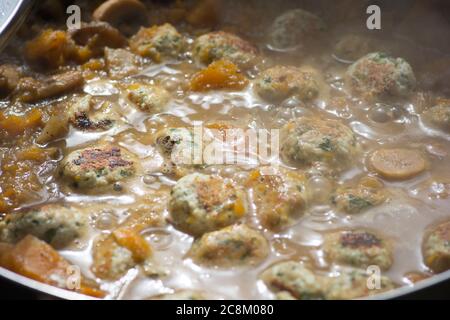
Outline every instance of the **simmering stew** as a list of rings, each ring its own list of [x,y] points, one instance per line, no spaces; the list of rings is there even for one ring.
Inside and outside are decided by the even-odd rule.
[[[216,0],[170,1],[107,0],[70,2],[43,0],[0,57],[0,266],[32,279],[99,298],[150,299],[349,299],[365,297],[413,284],[450,268],[450,61],[448,5],[445,1],[381,1],[381,30],[367,29],[367,3],[360,1],[227,1]],[[76,16],[65,13],[68,5],[77,5],[81,14],[79,24]],[[81,274],[75,287],[69,285],[77,271]]]

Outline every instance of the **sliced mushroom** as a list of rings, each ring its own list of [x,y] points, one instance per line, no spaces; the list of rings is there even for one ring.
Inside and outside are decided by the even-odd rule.
[[[6,96],[14,90],[18,83],[21,75],[20,74],[19,67],[12,65],[6,64],[0,66],[0,97]]]
[[[52,76],[47,79],[41,80],[28,77],[22,78],[19,82],[16,91],[16,95],[18,99],[24,102],[34,102],[59,95],[76,89],[82,86],[84,82],[84,79],[81,72],[77,71],[70,71]]]
[[[90,23],[82,23],[80,28],[72,29],[69,30],[69,34],[76,44],[83,46],[86,46],[93,51],[94,55],[102,55],[105,47],[115,48],[119,48],[123,47],[127,44],[127,40],[121,32],[106,22],[95,21]]]
[[[137,0],[108,0],[101,4],[93,13],[93,19],[99,21],[105,21],[118,28],[127,35],[130,35],[137,31],[138,26],[147,24],[148,20],[147,11],[146,6]]]
[[[46,123],[42,131],[37,138],[36,142],[40,144],[45,144],[63,137],[68,133],[69,129],[67,116],[62,114],[58,114],[50,117]]]

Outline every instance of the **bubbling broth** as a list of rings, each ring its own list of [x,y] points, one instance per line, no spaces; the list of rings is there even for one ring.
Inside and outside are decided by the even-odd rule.
[[[26,260],[35,249],[48,250],[66,264],[79,266],[83,277],[80,293],[114,299],[180,298],[247,299],[298,298],[343,299],[367,296],[413,283],[449,268],[450,122],[450,102],[448,94],[450,55],[448,44],[436,39],[441,34],[448,36],[449,28],[436,9],[423,1],[399,9],[382,1],[383,30],[366,30],[365,9],[351,0],[331,11],[329,1],[280,1],[274,9],[272,2],[200,0],[162,4],[144,1],[138,3],[146,9],[148,22],[133,27],[131,22],[119,24],[108,17],[108,2],[95,2],[79,1],[85,22],[78,31],[67,30],[57,12],[62,4],[56,1],[38,8],[1,57],[0,91],[3,95],[0,112],[1,159],[0,194],[0,265],[32,278],[64,288],[64,281],[55,281],[51,274],[65,275],[63,268],[49,264],[46,271]],[[238,164],[176,162],[184,149],[199,145],[190,140],[199,124],[203,130],[201,150],[214,142],[241,160]],[[226,141],[233,129],[263,132],[280,143],[263,165],[257,149],[248,151],[248,136]],[[383,289],[371,291],[356,280],[373,264],[381,270]],[[423,31],[412,36],[417,25],[413,15],[419,11],[424,15]],[[307,275],[314,278],[314,289],[301,281]],[[434,35],[424,32],[435,27]],[[357,275],[348,283],[349,273]],[[25,266],[14,264],[21,258]]]

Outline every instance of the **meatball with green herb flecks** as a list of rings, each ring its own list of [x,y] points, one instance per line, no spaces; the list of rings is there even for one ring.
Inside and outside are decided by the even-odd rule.
[[[337,189],[332,197],[332,201],[336,206],[338,210],[346,213],[353,214],[359,213],[371,208],[384,202],[387,197],[387,193],[385,190],[381,181],[375,178],[370,177],[362,178],[357,185],[353,187],[344,186]]]
[[[372,281],[371,274],[362,269],[352,268],[341,269],[330,274],[315,272],[308,266],[302,263],[294,261],[286,261],[277,263],[262,273],[260,278],[277,297],[282,299],[317,300],[336,300],[361,298],[374,295],[395,288],[395,284],[392,280],[385,276],[378,277],[379,283],[376,281]]]
[[[395,289],[396,285],[391,279],[383,275],[382,274],[379,278],[373,277],[375,275],[368,273],[365,269],[349,268],[341,269],[337,276],[332,277],[328,277],[327,281],[328,283],[326,293],[326,300],[344,300],[361,298],[371,296],[390,290]]]
[[[445,131],[450,133],[450,101],[440,104],[438,104],[425,111],[423,114],[423,118],[427,124],[431,126]]]
[[[425,264],[431,269],[436,272],[442,272],[450,269],[450,220],[442,223],[431,229],[429,233],[426,235],[423,246],[423,253]]]
[[[404,97],[411,94],[416,85],[416,79],[413,70],[408,62],[401,58],[395,58],[384,53],[378,52],[374,52],[366,55],[358,60],[349,67],[346,74],[347,79],[350,86],[353,91],[363,97],[368,99],[388,97]]]
[[[252,44],[233,34],[227,32],[219,31],[205,34],[196,39],[193,45],[193,56],[196,61],[203,64],[209,64],[212,62],[223,58],[229,60],[242,68],[249,67],[255,63],[258,51]]]
[[[88,216],[77,208],[54,204],[51,204],[29,209],[25,211],[9,215],[0,224],[0,241],[11,243],[16,243],[26,236],[30,234],[48,243],[56,248],[62,248],[68,245],[74,240],[81,237],[86,233],[88,226]]]
[[[287,49],[299,46],[307,46],[309,42],[317,37],[326,30],[326,26],[323,20],[314,14],[302,9],[294,9],[286,12],[276,18],[272,24],[268,32],[269,42],[270,46],[276,49]]]
[[[194,242],[188,254],[193,260],[197,264],[210,267],[220,267],[224,268],[236,266],[241,266],[256,265],[262,262],[269,254],[269,245],[266,239],[257,231],[242,224],[229,226],[220,230],[207,233]]]
[[[326,259],[337,264],[343,264],[361,268],[366,268],[372,265],[378,266],[382,270],[386,270],[390,268],[393,262],[392,248],[389,242],[372,232],[361,230],[353,230],[349,231],[339,231],[330,233],[325,236],[323,248]]]
[[[172,189],[169,204],[169,210],[171,218],[171,223],[178,229],[194,236],[200,236],[205,233],[217,230],[232,224],[237,221],[245,215],[246,209],[243,195],[235,187],[232,183],[218,176],[196,173],[192,173],[181,178]]]
[[[261,274],[262,281],[267,285],[269,289],[276,293],[285,293],[284,296],[290,296],[300,300],[319,299],[325,299],[326,282],[307,267],[301,263],[292,261],[288,261],[275,264]]]
[[[157,113],[162,112],[171,99],[170,93],[166,90],[160,86],[156,85],[152,85],[140,83],[133,83],[125,86],[126,92],[126,96],[132,103],[136,105],[138,109],[144,112]]]
[[[136,171],[137,162],[134,156],[123,148],[112,145],[106,144],[74,151],[65,157],[61,163],[60,172],[64,179],[68,181],[70,185],[76,188],[87,189],[91,189],[101,187],[105,187],[114,183],[130,177],[134,175]]]
[[[269,101],[278,102],[293,96],[297,97],[301,100],[310,100],[318,96],[319,90],[318,84],[315,78],[315,74],[311,72],[302,70],[298,68],[290,66],[275,66],[264,71],[255,79],[254,89],[257,94],[264,99]]]
[[[160,62],[165,59],[173,58],[178,58],[187,47],[186,39],[170,24],[166,23],[159,26],[153,26],[149,28],[142,28],[130,39],[129,43],[131,51],[143,57],[149,57],[156,62]]]
[[[289,121],[281,130],[281,154],[284,160],[292,164],[309,165],[317,161],[332,165],[338,170],[349,165],[358,153],[359,148],[356,140],[356,136],[350,128],[338,121],[312,118],[308,117],[302,117]]]

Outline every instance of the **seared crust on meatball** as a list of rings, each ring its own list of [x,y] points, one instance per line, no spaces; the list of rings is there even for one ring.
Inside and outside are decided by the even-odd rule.
[[[216,230],[232,224],[244,216],[246,210],[243,195],[229,182],[218,176],[194,173],[181,178],[173,188],[171,193],[171,197],[169,203],[169,209],[171,217],[171,222],[177,229],[195,236],[199,236],[204,233]]]
[[[156,62],[160,62],[164,59],[171,58],[178,58],[183,52],[187,45],[186,39],[169,23],[158,26],[153,26],[149,28],[142,28],[129,40],[130,49],[137,54],[144,57],[150,57]]]
[[[392,249],[390,243],[372,232],[361,230],[351,230],[349,231],[339,231],[330,233],[325,236],[325,240],[323,245],[323,249],[326,257],[329,261],[340,264],[344,264],[361,268],[366,268],[369,266],[374,265],[378,266],[381,270],[386,270],[390,268],[393,262],[393,258]]]
[[[305,186],[306,182],[306,178],[303,173],[295,171],[280,169],[275,172],[271,172],[268,174],[261,169],[254,170],[250,173],[247,187],[251,188],[257,215],[262,225],[271,230],[279,230],[293,224],[303,213],[306,206]]]
[[[255,82],[254,89],[257,94],[264,99],[270,101],[278,102],[292,96],[296,96],[301,100],[310,100],[316,97],[319,92],[319,88],[315,76],[312,72],[304,71],[298,68],[290,66],[275,66],[260,73]]]
[[[334,120],[328,120],[306,117],[302,117],[290,121],[281,129],[281,154],[284,160],[293,164],[308,165],[317,161],[332,165],[337,170],[350,164],[357,154],[359,148],[356,140],[356,136],[350,128],[338,121]]]
[[[258,53],[258,50],[252,44],[233,34],[221,31],[204,34],[196,39],[193,46],[193,55],[196,61],[203,64],[209,64],[214,61],[225,58],[236,64],[240,67],[249,67],[254,63]]]
[[[207,233],[194,242],[188,254],[192,258],[195,263],[206,266],[213,267],[220,267],[225,268],[235,266],[256,265],[262,262],[268,255],[270,250],[267,240],[257,231],[242,224],[240,225],[232,225],[220,230]]]
[[[113,127],[116,122],[121,118],[111,102],[107,101],[98,101],[92,95],[87,95],[82,97],[76,97],[74,102],[70,106],[68,111],[69,115],[69,122],[76,128],[83,131],[100,131],[107,130]]]
[[[75,188],[89,189],[99,187],[104,187],[134,175],[136,171],[136,161],[132,155],[124,149],[113,145],[100,145],[96,147],[90,147],[74,151],[71,153],[62,161],[60,171],[61,175]]]
[[[429,233],[425,236],[423,247],[423,254],[425,263],[429,268],[435,272],[442,272],[450,269],[450,221],[446,221],[442,223],[431,229]]]
[[[408,62],[401,58],[395,58],[380,52],[377,52],[366,55],[358,60],[348,68],[346,76],[349,84],[354,92],[368,99],[377,98],[387,96],[397,96],[402,97],[406,96],[412,92],[416,85],[416,80],[412,69]]]
[[[192,130],[187,128],[164,128],[156,133],[155,145],[163,157],[164,161],[162,171],[166,174],[179,178],[193,172],[195,168],[195,164],[193,164],[193,157],[194,151],[198,148],[196,152],[202,152],[197,144],[194,143],[194,138]]]
[[[55,248],[62,248],[68,245],[74,240],[81,237],[86,233],[88,226],[88,218],[86,214],[74,207],[68,207],[56,204],[50,204],[26,210],[27,211],[8,215],[0,224],[0,241],[11,243],[16,243],[26,236],[30,234],[50,244]]]

